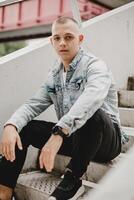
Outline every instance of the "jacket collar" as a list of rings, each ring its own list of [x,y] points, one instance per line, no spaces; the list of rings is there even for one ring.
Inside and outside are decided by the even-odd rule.
[[[78,52],[74,58],[73,59],[71,63],[69,64],[70,68],[74,69],[75,70],[77,66],[77,65],[81,59],[81,58],[83,54],[83,50],[80,46],[80,48]]]

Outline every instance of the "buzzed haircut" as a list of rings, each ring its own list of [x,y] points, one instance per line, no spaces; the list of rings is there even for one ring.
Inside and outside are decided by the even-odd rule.
[[[56,24],[54,23],[64,24],[68,22],[68,21],[72,21],[73,22],[79,27],[79,26],[78,22],[74,19],[70,17],[64,16],[60,16],[62,17],[59,17],[52,23]]]

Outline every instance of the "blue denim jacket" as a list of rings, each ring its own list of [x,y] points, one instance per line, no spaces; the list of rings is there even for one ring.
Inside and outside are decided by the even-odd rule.
[[[35,96],[25,102],[11,117],[6,123],[14,124],[19,131],[30,121],[48,108],[51,104],[55,104],[54,105],[58,120],[57,125],[69,129],[69,135],[84,125],[89,118],[100,108],[106,112],[114,122],[120,124],[118,108],[117,93],[115,85],[111,71],[109,70],[104,62],[93,55],[85,52],[81,47],[79,51],[70,64],[66,76],[66,81],[64,85],[63,78],[63,66],[59,59],[50,71],[48,75],[47,81],[43,84]]]

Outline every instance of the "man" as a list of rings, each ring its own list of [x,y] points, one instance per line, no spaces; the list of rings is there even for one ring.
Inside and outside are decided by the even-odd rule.
[[[18,109],[6,123],[4,127],[3,136],[1,142],[1,149],[3,157],[0,166],[0,200],[8,200],[10,199],[18,177],[23,166],[28,146],[31,144],[41,150],[39,159],[40,163],[40,168],[45,168],[49,173],[53,169],[55,157],[57,153],[65,155],[71,156],[71,160],[67,167],[63,180],[48,199],[55,200],[77,199],[84,191],[81,178],[86,170],[89,163],[92,160],[100,162],[106,162],[116,157],[121,152],[121,135],[117,103],[117,95],[111,72],[103,61],[92,55],[86,52],[80,47],[84,37],[79,28],[77,23],[74,19],[67,17],[60,17],[52,24],[52,33],[51,42],[60,59],[51,70],[48,75],[48,79],[41,87],[34,97],[27,101]],[[33,120],[33,118],[37,116],[48,108],[52,104],[54,104],[58,119],[57,124],[50,122]]]

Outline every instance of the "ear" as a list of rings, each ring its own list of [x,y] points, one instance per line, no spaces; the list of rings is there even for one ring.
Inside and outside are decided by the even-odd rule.
[[[82,34],[79,35],[79,39],[80,45],[82,43],[84,39],[84,35]]]
[[[53,46],[53,42],[52,37],[51,35],[50,40],[50,41]]]

